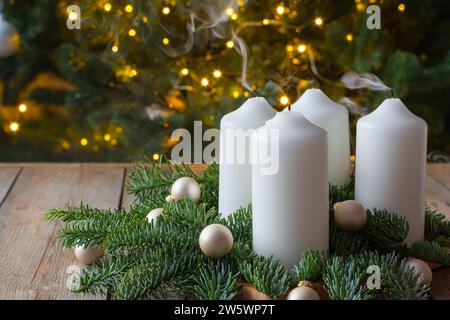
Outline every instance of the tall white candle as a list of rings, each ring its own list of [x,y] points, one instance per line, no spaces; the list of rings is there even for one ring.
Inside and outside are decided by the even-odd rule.
[[[305,117],[312,123],[324,129],[328,135],[328,166],[329,180],[332,185],[342,185],[350,182],[350,148],[349,125],[349,118],[348,111],[346,107],[333,101],[319,89],[308,89],[303,94],[292,106],[292,110],[302,112]]]
[[[221,132],[220,145],[219,195],[219,211],[222,215],[227,216],[241,207],[247,207],[251,202],[251,167],[249,157],[251,130],[255,129],[261,126],[275,115],[275,111],[265,99],[261,97],[255,97],[247,100],[241,107],[234,111],[225,115],[221,120],[220,127]],[[246,136],[243,140],[240,132],[245,132]]]
[[[278,155],[271,154],[270,159],[279,159],[278,171],[274,174],[264,174],[265,165],[258,162],[252,165],[252,178],[253,238],[253,249],[258,255],[268,256],[272,255],[281,260],[286,267],[291,267],[299,261],[304,251],[310,249],[328,249],[329,241],[328,183],[327,162],[327,139],[325,131],[309,122],[300,112],[287,111],[279,113],[256,131],[252,138],[252,155],[258,152],[254,150],[278,150]],[[278,131],[278,142],[265,137],[264,133],[270,135]],[[278,143],[278,148],[274,148],[273,143]]]
[[[357,135],[355,181],[355,199],[359,201],[367,208],[386,209],[403,215],[409,223],[409,234],[406,240],[407,244],[424,238],[425,177],[426,171],[427,128],[425,121],[411,113],[399,99],[386,99],[376,110],[359,120],[357,124]]]

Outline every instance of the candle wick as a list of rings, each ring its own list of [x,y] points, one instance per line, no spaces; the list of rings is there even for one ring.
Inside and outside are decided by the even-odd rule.
[[[288,106],[288,111],[291,111],[291,104],[288,104],[287,108]]]

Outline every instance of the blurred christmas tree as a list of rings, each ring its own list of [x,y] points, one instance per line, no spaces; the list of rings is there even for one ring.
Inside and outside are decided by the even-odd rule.
[[[426,119],[429,125],[429,150],[450,153],[450,109],[447,96],[450,85],[449,2],[445,0],[416,1],[360,0],[298,0],[281,2],[269,0],[230,1],[196,0],[175,1],[115,0],[87,0],[74,2],[49,0],[4,0],[0,27],[0,80],[0,120],[4,129],[0,134],[1,161],[36,160],[92,160],[103,161],[132,160],[146,155],[156,158],[169,151],[173,142],[169,136],[176,127],[192,128],[194,120],[202,120],[204,129],[217,126],[222,115],[239,106],[251,94],[241,82],[249,81],[248,87],[283,107],[309,87],[312,80],[335,100],[346,97],[361,107],[351,107],[353,122],[365,108],[372,111],[387,94],[382,92],[347,91],[339,81],[342,74],[351,70],[377,74],[413,112]],[[366,8],[377,4],[381,9],[381,30],[368,30]],[[81,18],[81,29],[70,30],[65,22]],[[73,3],[81,8],[80,15],[66,11]]]

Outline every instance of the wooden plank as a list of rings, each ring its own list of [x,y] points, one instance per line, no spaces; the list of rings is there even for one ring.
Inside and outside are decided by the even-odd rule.
[[[450,164],[448,163],[431,163],[427,165],[427,172],[432,176],[439,180],[444,187],[449,191],[450,191]]]
[[[130,167],[132,166],[129,166],[125,168],[126,176],[124,181],[123,188],[121,203],[121,207],[127,210],[130,208],[134,201],[135,196],[132,194],[128,193],[129,179],[129,174],[132,168]]]
[[[58,222],[50,223],[43,221],[43,215],[49,208],[61,208],[71,205],[77,205],[82,201],[95,207],[102,208],[119,206],[124,171],[123,167],[115,167],[105,168],[79,164],[67,166],[48,166],[28,167],[24,168],[12,189],[0,209],[0,284],[0,299],[96,299],[105,297],[84,296],[71,293],[67,288],[66,283],[70,275],[66,273],[67,268],[79,265],[74,256],[72,250],[62,250],[56,239],[58,231],[62,225]]]
[[[3,168],[0,168],[0,205],[4,200],[8,194],[17,177],[20,172],[21,169],[18,167],[7,167]]]
[[[450,190],[446,186],[450,181],[450,170],[446,170],[450,168],[450,164],[447,164],[443,167],[442,164],[428,164],[427,169],[427,176],[426,185],[427,194],[426,196],[428,204],[440,212],[446,215],[447,218],[450,219]]]

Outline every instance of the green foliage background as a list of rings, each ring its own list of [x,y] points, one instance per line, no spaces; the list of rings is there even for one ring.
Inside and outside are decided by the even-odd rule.
[[[224,22],[225,38],[213,37],[211,30],[196,31],[192,51],[172,59],[160,49],[178,48],[187,41],[186,23],[190,21],[190,13],[202,3],[223,3],[194,0],[181,1],[167,0],[111,0],[112,11],[103,10],[106,0],[57,1],[53,0],[5,0],[3,9],[4,17],[20,32],[21,44],[18,54],[0,60],[0,121],[5,130],[0,130],[1,161],[35,160],[124,161],[155,153],[167,153],[170,147],[167,139],[176,127],[192,128],[193,120],[203,120],[204,129],[218,126],[221,116],[237,107],[246,99],[240,82],[242,58],[236,51],[226,47],[233,27],[247,44],[249,51],[247,78],[258,92],[275,102],[285,93],[293,102],[308,86],[311,76],[309,54],[313,54],[320,76],[315,83],[334,99],[347,96],[361,106],[373,110],[388,94],[380,92],[348,91],[338,81],[345,71],[370,72],[377,74],[413,112],[425,119],[429,126],[429,151],[450,153],[450,109],[447,96],[450,85],[449,16],[450,3],[445,0],[404,0],[406,11],[398,11],[399,1],[366,0],[354,1],[309,0],[285,1],[286,12],[282,15],[275,13],[280,1],[266,0],[251,0],[235,4],[237,19]],[[370,3],[381,7],[381,30],[367,30],[365,9]],[[67,30],[67,6],[72,4],[81,6],[82,30]],[[76,90],[56,89],[42,81],[36,86],[36,77],[42,73],[51,74],[73,85]],[[150,120],[145,109],[150,106],[159,112],[171,111],[169,115]],[[18,121],[21,129],[15,134],[7,131],[8,123]],[[128,66],[138,72],[135,77],[117,75]],[[29,112],[20,115],[16,106],[22,102],[29,104]],[[300,42],[308,46],[303,55],[295,49]],[[211,74],[217,67],[224,75],[216,80]],[[201,87],[200,80],[206,76],[211,84],[206,88]],[[135,9],[130,14],[123,10],[128,3]],[[160,12],[165,5],[172,10],[165,16]],[[323,18],[323,26],[313,24],[316,17]],[[132,27],[138,32],[134,38],[127,35]],[[160,41],[165,37],[171,41],[165,48]],[[189,68],[188,76],[180,75],[180,69]],[[83,137],[90,143],[83,147],[79,143]],[[120,50],[115,54],[111,49],[116,43]],[[346,40],[347,33],[354,35],[351,42]],[[111,136],[110,142],[103,139],[105,133]],[[286,49],[290,44],[294,49],[291,53]],[[358,117],[352,114],[353,125]],[[267,26],[261,22],[269,18]]]

